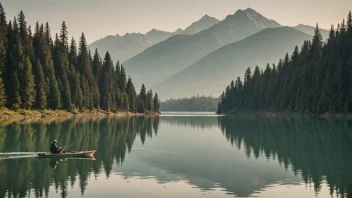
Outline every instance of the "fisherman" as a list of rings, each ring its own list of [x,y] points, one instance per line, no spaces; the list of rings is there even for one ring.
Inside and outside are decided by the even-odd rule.
[[[57,141],[55,140],[54,140],[51,145],[50,148],[50,152],[53,154],[58,154],[62,152],[63,150],[61,146],[60,149],[57,145]]]

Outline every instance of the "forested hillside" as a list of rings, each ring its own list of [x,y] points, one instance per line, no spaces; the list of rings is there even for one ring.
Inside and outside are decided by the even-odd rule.
[[[263,71],[257,66],[252,74],[250,67],[246,70],[243,83],[239,76],[236,81],[231,83],[226,89],[221,96],[221,100],[218,107],[218,113],[248,111],[266,111],[285,112],[283,111],[318,114],[329,113],[352,113],[352,19],[351,12],[348,13],[347,23],[344,19],[342,23],[337,25],[337,28],[331,27],[329,37],[325,43],[323,40],[317,24],[312,41],[305,41],[300,50],[296,45],[292,55],[286,54],[285,58],[276,65],[270,66],[269,63]]]
[[[197,111],[214,112],[217,110],[217,106],[219,101],[219,98],[215,98],[210,96],[206,97],[207,96],[193,96],[195,97],[185,98],[172,99],[166,100],[167,101],[161,103],[161,108],[160,106],[161,111]]]
[[[108,52],[105,55],[103,61],[96,50],[92,58],[87,46],[85,35],[82,33],[78,45],[78,50],[74,39],[72,38],[69,45],[68,33],[66,23],[62,22],[60,33],[54,38],[51,37],[50,27],[48,23],[44,24],[36,23],[33,34],[31,26],[27,26],[24,13],[21,11],[17,17],[7,23],[5,12],[0,3],[0,69],[1,73],[0,84],[0,108],[6,107],[14,110],[23,109],[64,109],[68,111],[101,109],[114,112],[121,110],[134,112],[159,111],[159,100],[157,94],[153,95],[152,90],[147,92],[145,86],[142,86],[140,94],[137,95],[131,78],[126,79],[126,73],[124,67],[117,62],[115,66]]]

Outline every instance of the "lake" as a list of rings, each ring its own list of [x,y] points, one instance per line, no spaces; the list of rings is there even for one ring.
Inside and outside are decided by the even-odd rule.
[[[248,116],[244,117],[218,116],[211,114],[178,114],[167,113],[163,117],[135,117],[127,118],[105,117],[50,118],[18,120],[14,119],[0,120],[0,197],[141,197],[145,198],[166,197],[174,198],[183,197],[275,197],[352,197],[352,121],[340,119],[322,119],[303,117],[270,117]],[[61,147],[75,142],[70,150],[96,150],[95,160],[79,159],[39,159],[26,152],[48,151],[52,139],[57,139]],[[24,156],[15,156],[4,153],[25,152]]]

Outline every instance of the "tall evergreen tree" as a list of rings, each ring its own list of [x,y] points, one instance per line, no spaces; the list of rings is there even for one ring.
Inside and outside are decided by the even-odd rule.
[[[45,84],[44,73],[40,62],[38,58],[37,60],[36,71],[35,79],[36,77],[36,103],[35,107],[39,109],[46,109],[47,107],[47,97],[45,89]]]
[[[126,93],[127,93],[129,104],[129,111],[134,112],[136,112],[137,108],[136,110],[136,93],[135,88],[133,84],[132,80],[129,76],[127,83]]]
[[[20,38],[25,47],[28,47],[25,45],[29,44],[27,43],[28,39],[27,41],[28,37],[27,39],[28,34],[27,23],[25,20],[25,16],[22,10],[21,10],[18,16],[19,30],[19,32]]]
[[[147,108],[149,112],[152,112],[154,110],[153,101],[153,95],[152,90],[149,90],[147,93]]]
[[[67,27],[65,21],[62,22],[62,23],[59,37],[61,42],[63,46],[67,48],[68,46],[68,34]]]
[[[147,110],[147,105],[148,105],[147,101],[147,97],[146,88],[144,84],[143,83],[140,91],[140,95],[139,93],[141,101],[141,102],[143,105],[143,113],[146,108]]]
[[[95,51],[93,59],[93,66],[92,64],[93,70],[93,74],[96,79],[99,80],[98,77],[99,79],[101,69],[102,67],[101,59],[100,57],[97,49],[95,49]]]
[[[13,94],[12,95],[11,94],[12,98],[10,98],[11,104],[11,108],[17,110],[15,109],[20,109],[21,105],[20,87],[20,83],[18,78],[17,71],[15,71],[12,75],[12,90]]]
[[[318,24],[317,24],[314,30],[314,35],[313,37],[311,51],[311,55],[313,59],[318,59],[322,55],[323,39],[321,34],[319,28]]]
[[[126,73],[124,68],[121,64],[120,76],[118,77],[119,81],[118,83],[120,91],[122,92],[126,92],[125,91],[127,85],[126,84],[127,77],[126,79]]]
[[[35,92],[35,87],[34,76],[32,70],[32,65],[29,59],[27,56],[23,70],[23,77],[21,80],[23,83],[23,87],[21,87],[21,92],[22,92],[21,96],[23,108],[26,109],[31,109],[35,101],[36,91]]]
[[[58,82],[55,77],[55,75],[51,75],[50,78],[50,108],[56,110],[61,108],[61,94],[59,89]]]
[[[153,101],[153,105],[154,109],[153,111],[155,112],[159,112],[160,110],[160,102],[158,96],[158,95],[159,94],[155,93]]]

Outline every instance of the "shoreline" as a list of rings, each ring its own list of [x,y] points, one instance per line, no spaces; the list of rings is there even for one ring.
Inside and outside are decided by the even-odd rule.
[[[347,119],[352,119],[352,114],[346,114],[330,113],[318,114],[308,113],[288,112],[280,112],[260,111],[256,111],[258,112],[252,111],[243,111],[239,112],[230,112],[218,114],[218,115],[233,116],[261,116],[268,117],[287,116],[299,116],[315,118],[328,118]]]
[[[148,113],[136,113],[124,111],[112,112],[108,112],[103,110],[99,110],[76,112],[70,112],[63,110],[25,110],[21,109],[16,111],[7,109],[6,110],[5,108],[0,110],[0,117],[1,119],[12,118],[17,118],[21,119],[30,118],[40,118],[61,117],[83,117],[98,116],[107,117],[111,116],[122,117],[143,116],[158,116],[162,113],[158,112]]]

